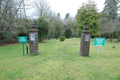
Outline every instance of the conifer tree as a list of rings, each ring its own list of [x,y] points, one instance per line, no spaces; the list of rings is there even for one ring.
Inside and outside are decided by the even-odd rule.
[[[118,0],[105,0],[104,6],[105,4],[103,12],[105,18],[107,18],[107,22],[111,20],[117,20],[118,18],[118,13],[117,12],[118,8],[117,4],[118,6]]]
[[[105,5],[103,10],[102,13],[103,15],[100,20],[100,32],[102,35],[106,35],[111,38],[110,41],[112,41],[114,35],[118,34],[119,27],[118,24],[119,26],[118,21],[118,12],[117,14],[118,8],[118,1],[120,0],[105,0],[104,6]]]
[[[79,8],[77,14],[76,18],[77,24],[77,28],[80,35],[81,31],[85,30],[83,29],[83,25],[90,25],[90,27],[89,31],[90,31],[93,33],[90,35],[95,36],[96,36],[96,34],[98,30],[98,24],[99,20],[98,22],[100,15],[98,12],[98,10],[96,6],[95,2],[93,2],[90,0],[88,4],[83,4],[80,8],[80,10]]]

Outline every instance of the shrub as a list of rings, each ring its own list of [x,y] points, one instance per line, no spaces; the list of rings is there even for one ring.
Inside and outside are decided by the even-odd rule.
[[[71,29],[67,28],[69,29],[65,29],[65,37],[67,38],[71,38],[69,37],[73,34],[72,33]]]
[[[98,37],[100,37],[100,33],[98,31],[96,35]]]
[[[64,35],[63,37],[62,35],[60,38],[60,41],[64,41],[65,39]]]

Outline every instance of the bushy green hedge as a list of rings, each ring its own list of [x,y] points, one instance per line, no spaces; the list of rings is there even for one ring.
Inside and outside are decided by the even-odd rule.
[[[62,35],[60,38],[60,41],[64,41],[65,39],[64,35],[63,37]]]
[[[72,33],[71,29],[67,28],[69,29],[65,29],[65,37],[67,38],[71,38],[69,37],[73,34]]]

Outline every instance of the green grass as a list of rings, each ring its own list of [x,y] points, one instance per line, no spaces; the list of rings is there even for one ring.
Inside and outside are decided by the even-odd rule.
[[[0,80],[120,80],[120,43],[111,42],[110,43],[108,39],[106,42],[106,44],[104,47],[100,47],[99,56],[97,60],[96,56],[97,58],[97,53],[98,47],[94,46],[93,45],[93,40],[91,40],[90,51],[90,57],[83,57],[79,56],[77,52],[80,52],[80,46],[79,41],[80,43],[80,38],[76,38],[72,39],[67,39],[63,42],[61,42],[58,40],[53,39],[45,41],[44,43],[40,43],[39,45],[39,49],[40,55],[35,56],[25,55],[23,57],[22,48],[22,44],[14,44],[2,46],[0,48]],[[115,46],[116,48],[114,49],[111,47]],[[28,45],[30,44],[25,44],[25,46]],[[25,53],[26,55],[26,51],[25,49]]]

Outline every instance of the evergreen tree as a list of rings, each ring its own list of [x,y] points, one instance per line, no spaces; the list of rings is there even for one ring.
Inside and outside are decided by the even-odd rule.
[[[40,42],[42,42],[42,37],[46,36],[48,33],[48,22],[43,18],[39,18],[37,21],[37,29],[39,30],[38,33],[38,37]]]
[[[108,35],[111,39],[110,40],[112,41],[113,36],[119,33],[118,32],[119,28],[118,30],[119,27],[118,24],[119,26],[118,21],[118,12],[117,14],[118,8],[118,1],[120,0],[105,0],[104,6],[105,4],[104,9],[102,12],[103,15],[100,20],[100,31],[101,35]]]
[[[117,8],[118,2],[118,0],[105,0],[104,6],[105,4],[103,12],[105,18],[107,18],[106,22],[107,20],[107,22],[111,20],[116,20],[118,17],[118,12],[117,14],[118,6]]]
[[[75,19],[72,19],[72,17],[68,17],[70,18],[65,19],[63,23],[63,33],[65,32],[65,29],[70,28],[72,32],[71,38],[72,37],[76,37],[77,35],[77,29],[76,24],[77,24]],[[63,35],[64,35],[65,34],[63,34]]]
[[[66,38],[70,38],[70,37],[72,34],[72,32],[70,28],[66,29],[65,30],[65,36]]]
[[[57,14],[58,18],[60,18],[60,13]]]
[[[78,34],[82,33],[80,32],[84,30],[83,27],[83,25],[90,25],[90,27],[89,31],[90,31],[93,33],[90,35],[95,36],[96,36],[96,34],[98,30],[98,22],[100,15],[97,11],[98,11],[96,7],[96,6],[95,2],[88,1],[90,2],[87,4],[83,4],[80,8],[80,10],[79,8],[76,16],[77,26],[77,28],[79,32]]]
[[[70,14],[68,13],[66,14],[64,19],[65,19],[69,18]]]

